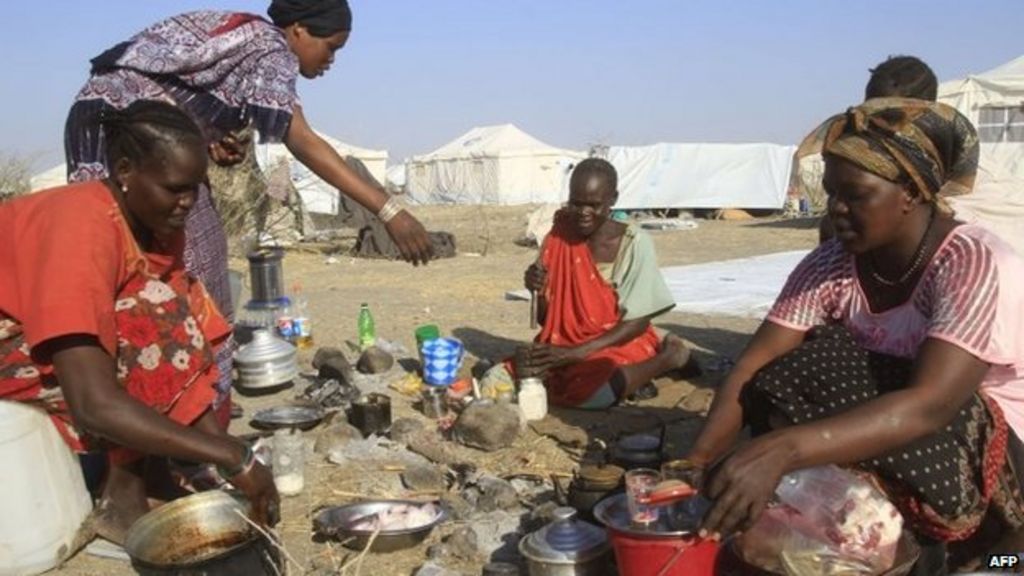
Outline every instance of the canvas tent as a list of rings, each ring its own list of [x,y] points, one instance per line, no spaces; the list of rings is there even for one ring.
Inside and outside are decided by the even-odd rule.
[[[30,180],[30,186],[32,191],[36,191],[66,185],[67,183],[67,168],[64,162],[59,164],[32,176]]]
[[[982,150],[982,163],[990,170],[1024,178],[1024,55],[986,72],[942,83],[939,87],[938,101],[954,106],[969,118],[977,128]]]
[[[405,164],[397,164],[387,168],[386,177],[386,184],[388,189],[392,191],[404,191],[406,183],[406,168]]]
[[[292,184],[300,196],[307,211],[312,213],[327,214],[338,214],[340,203],[339,192],[332,186],[323,181],[310,170],[295,159],[283,144],[256,144],[256,158],[262,171],[267,175],[282,162],[288,165]],[[343,157],[351,157],[363,163],[368,171],[380,183],[386,182],[387,165],[387,151],[366,149],[345,143],[321,133],[319,135]]]
[[[784,203],[794,147],[771,144],[686,144],[660,143],[651,146],[629,147],[612,146],[608,151],[607,158],[618,170],[620,198],[615,207],[625,209],[682,208],[720,208],[781,209]]]
[[[572,165],[585,157],[583,153],[551,147],[510,124],[474,128],[447,144],[428,154],[414,157],[406,163],[406,192],[411,202],[425,204],[491,204],[508,205],[534,203],[561,202],[567,197],[567,184]]]
[[[972,194],[949,199],[959,219],[983,225],[998,234],[1024,256],[1024,152],[1024,55],[989,71],[940,84],[938,96],[939,101],[954,106],[974,123],[977,128],[981,151],[978,175]]]

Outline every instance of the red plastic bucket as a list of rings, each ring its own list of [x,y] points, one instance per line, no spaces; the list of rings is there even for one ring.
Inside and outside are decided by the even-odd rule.
[[[616,558],[616,562],[620,576],[713,576],[715,572],[715,565],[720,546],[719,542],[692,537],[661,537],[653,536],[637,537],[610,527],[608,533]]]

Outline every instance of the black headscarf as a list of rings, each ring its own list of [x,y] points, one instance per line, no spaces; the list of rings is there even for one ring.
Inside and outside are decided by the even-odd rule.
[[[347,0],[272,0],[271,4],[267,11],[274,24],[280,27],[285,27],[295,23],[303,25],[314,37],[327,37],[343,31],[351,31],[352,15]]]

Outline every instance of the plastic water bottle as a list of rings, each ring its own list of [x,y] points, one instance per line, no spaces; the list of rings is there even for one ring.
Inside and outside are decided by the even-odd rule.
[[[359,346],[361,350],[365,350],[375,344],[376,337],[374,321],[367,303],[362,303],[360,309],[358,320],[358,336]]]
[[[292,332],[295,345],[299,348],[309,348],[313,345],[312,328],[312,320],[308,308],[308,302],[301,293],[301,285],[297,284],[293,287],[294,303],[292,325]]]

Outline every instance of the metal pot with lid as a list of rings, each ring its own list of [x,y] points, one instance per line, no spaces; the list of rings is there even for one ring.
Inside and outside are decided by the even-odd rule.
[[[546,576],[579,575],[587,576],[608,574],[611,565],[610,558],[611,549],[609,545],[605,530],[576,518],[576,509],[561,506],[553,511],[554,521],[537,531],[526,536],[520,540],[519,551],[527,559],[530,576]]]
[[[256,330],[250,343],[243,346],[235,353],[234,362],[239,378],[238,386],[250,390],[259,390],[278,387],[289,383],[298,376],[298,367],[296,359],[296,347],[277,337],[268,330]]]
[[[627,470],[638,468],[658,468],[662,460],[661,448],[663,443],[659,437],[651,434],[635,434],[622,437],[611,447],[609,460]]]
[[[592,520],[591,511],[596,503],[619,490],[622,484],[624,471],[621,467],[613,465],[584,464],[577,471],[567,489],[555,480],[556,492],[561,501],[574,508],[587,520]]]

